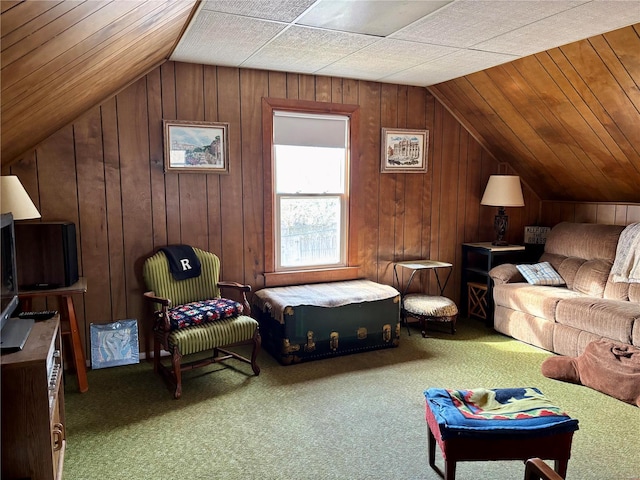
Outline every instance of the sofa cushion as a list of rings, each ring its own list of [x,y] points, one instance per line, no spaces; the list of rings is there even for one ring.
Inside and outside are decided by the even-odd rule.
[[[545,246],[545,253],[582,258],[588,260],[597,259],[614,260],[620,234],[625,226],[562,222],[553,227],[548,236]]]
[[[561,266],[564,261],[568,258],[567,256],[547,253],[546,252],[541,255],[539,262],[549,262],[553,267],[556,271],[560,271]]]
[[[570,327],[588,332],[620,342],[631,344],[634,322],[640,318],[640,305],[631,302],[602,299],[590,297],[570,298],[561,300],[558,304],[556,310],[556,322]]]
[[[608,299],[625,301],[629,301],[629,283],[623,282],[613,282],[613,276],[609,275],[605,289],[604,293],[603,298]]]
[[[554,346],[554,333],[559,325],[550,320],[543,319],[520,311],[497,305],[494,311],[494,327],[496,331],[512,337],[516,339],[553,352]]]
[[[593,341],[600,339],[604,337],[589,332],[557,323],[553,324],[552,343],[551,351],[561,355],[574,356],[581,354],[585,349],[587,344]]]
[[[541,285],[556,286],[565,285],[565,281],[551,265],[548,261],[535,264],[525,264],[516,266],[519,271],[529,284],[536,285]]]
[[[566,257],[560,264],[557,270],[562,277],[565,281],[568,289],[574,290],[574,283],[576,275],[579,269],[586,261],[585,259],[576,257]]]
[[[600,298],[604,297],[604,292],[611,268],[612,262],[608,260],[597,259],[587,261],[581,265],[576,273],[573,286],[573,290],[578,291],[587,295],[594,296]]]
[[[579,297],[583,296],[581,293],[573,291],[563,287],[556,287],[536,285],[531,285],[527,283],[511,283],[513,284],[496,285],[493,290],[495,305],[507,307],[514,310],[523,312],[551,321],[555,321],[556,311],[556,307],[559,301],[563,299]]]
[[[634,324],[632,332],[632,345],[637,346],[635,347],[640,347],[640,321],[635,321]]]
[[[631,283],[633,284],[629,284],[628,295],[629,301],[633,302],[640,303],[640,284],[636,283]]]

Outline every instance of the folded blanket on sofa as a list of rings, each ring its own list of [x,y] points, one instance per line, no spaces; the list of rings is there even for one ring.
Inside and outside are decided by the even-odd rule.
[[[640,223],[634,223],[629,225],[621,232],[617,246],[616,255],[611,271],[614,282],[619,282],[640,283]]]

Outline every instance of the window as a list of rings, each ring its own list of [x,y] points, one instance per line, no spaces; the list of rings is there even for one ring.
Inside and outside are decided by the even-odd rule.
[[[349,118],[344,116],[311,114],[281,111],[273,111],[273,143],[275,246],[276,271],[311,268],[345,266],[348,217],[348,144]]]
[[[329,277],[315,277],[316,281],[335,280],[334,275],[326,272],[354,267],[353,228],[351,216],[353,208],[350,198],[350,175],[354,150],[351,140],[354,130],[354,106],[295,101],[293,107],[286,104],[291,101],[264,99],[263,108],[265,159],[265,277],[295,273],[296,281],[310,281],[309,273],[321,271]],[[265,282],[271,285],[289,283],[285,279]],[[354,277],[354,271],[341,274]]]

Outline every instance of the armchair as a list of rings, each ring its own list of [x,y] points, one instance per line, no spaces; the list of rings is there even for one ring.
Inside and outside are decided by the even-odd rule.
[[[528,459],[525,464],[525,473],[524,480],[564,480],[561,476],[550,467],[541,459],[536,457]]]
[[[182,372],[232,358],[249,363],[255,375],[261,373],[256,361],[261,342],[257,321],[249,316],[251,312],[246,296],[252,287],[238,283],[218,281],[220,262],[216,254],[192,248],[201,265],[200,276],[177,281],[171,274],[166,254],[161,250],[145,260],[143,267],[143,279],[148,290],[143,296],[153,305],[154,371],[162,376],[173,391],[175,399],[180,398],[182,393]],[[228,349],[240,345],[253,345],[250,359]],[[183,363],[183,356],[213,350],[213,356]],[[161,361],[161,349],[168,351],[171,358],[171,367]],[[240,302],[227,299],[236,297]]]

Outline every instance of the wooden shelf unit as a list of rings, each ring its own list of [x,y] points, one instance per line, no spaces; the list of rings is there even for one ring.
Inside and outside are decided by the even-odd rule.
[[[491,242],[482,242],[478,243],[462,243],[461,293],[461,312],[463,316],[469,316],[469,282],[483,283],[486,287],[484,319],[487,326],[493,326],[493,284],[489,272],[492,268],[504,262],[525,263],[526,257],[525,246],[519,245],[493,246]]]
[[[62,476],[63,464],[66,445],[61,331],[60,330],[60,317],[57,315],[52,319],[35,323],[24,347],[21,351],[1,355],[1,479],[59,480]]]

